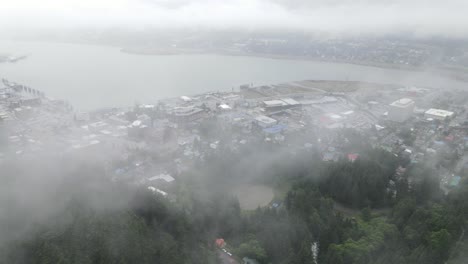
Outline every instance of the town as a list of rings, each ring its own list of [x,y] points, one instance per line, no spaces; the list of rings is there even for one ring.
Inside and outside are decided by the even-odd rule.
[[[148,188],[165,196],[170,195],[170,185],[182,172],[190,169],[194,162],[204,162],[208,154],[214,154],[221,149],[235,150],[242,146],[261,142],[268,144],[288,146],[292,153],[298,150],[319,149],[324,161],[336,161],[344,157],[352,161],[359,158],[359,153],[343,153],[338,131],[353,130],[367,138],[373,147],[382,148],[413,163],[417,163],[425,159],[437,160],[441,188],[447,193],[458,184],[461,178],[460,172],[467,169],[468,155],[468,127],[466,107],[468,92],[453,90],[438,90],[427,87],[410,87],[346,81],[301,81],[283,84],[255,87],[248,85],[241,86],[238,91],[226,92],[213,92],[155,101],[126,108],[102,109],[90,112],[76,111],[65,101],[47,97],[44,93],[22,85],[3,80],[3,87],[0,91],[1,161],[12,156],[32,156],[44,153],[51,155],[81,155],[92,156],[104,162],[114,180],[145,184]],[[397,174],[404,178],[404,167]]]

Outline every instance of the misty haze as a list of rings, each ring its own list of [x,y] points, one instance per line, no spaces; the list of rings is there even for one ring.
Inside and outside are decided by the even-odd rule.
[[[0,263],[38,263],[283,264],[411,264],[468,263],[468,65],[468,1],[376,0],[316,0],[0,0]]]

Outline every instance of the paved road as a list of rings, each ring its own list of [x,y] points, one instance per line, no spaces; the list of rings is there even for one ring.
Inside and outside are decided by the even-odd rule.
[[[239,262],[230,256],[226,253],[221,250],[218,250],[218,255],[220,262],[218,263],[223,264],[240,264]]]

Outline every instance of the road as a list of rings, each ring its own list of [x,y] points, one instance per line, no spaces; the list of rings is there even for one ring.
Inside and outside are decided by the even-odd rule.
[[[218,251],[218,255],[220,262],[218,263],[223,264],[240,264],[239,262],[230,256],[226,253],[219,249]]]

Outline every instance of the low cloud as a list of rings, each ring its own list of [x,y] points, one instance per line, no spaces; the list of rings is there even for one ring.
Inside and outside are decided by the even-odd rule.
[[[468,8],[468,1],[460,0],[439,1],[435,0],[352,0],[232,0],[80,0],[2,0],[2,8],[0,8],[0,24],[4,25],[2,30],[23,29],[86,27],[117,27],[140,28],[144,27],[179,28],[209,28],[222,29],[229,28],[252,29],[275,29],[357,34],[371,34],[410,33],[418,35],[461,37],[468,35],[468,17],[465,13]]]

